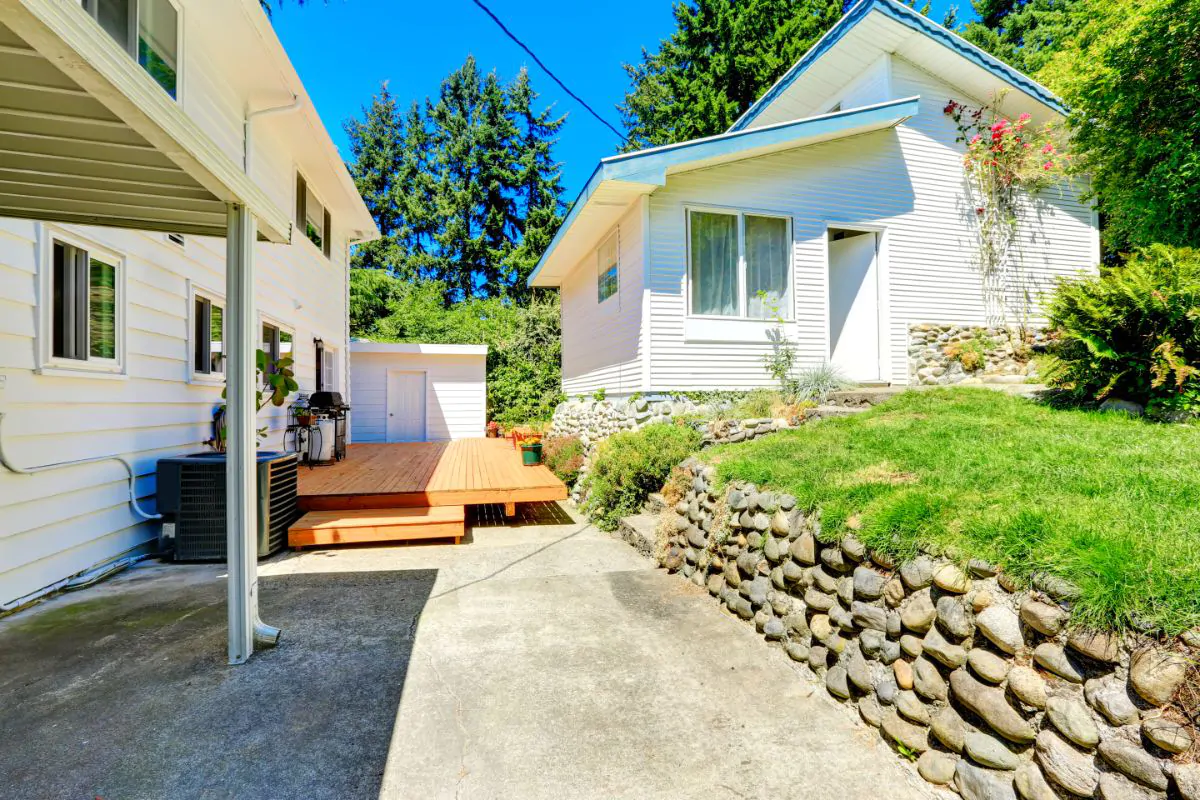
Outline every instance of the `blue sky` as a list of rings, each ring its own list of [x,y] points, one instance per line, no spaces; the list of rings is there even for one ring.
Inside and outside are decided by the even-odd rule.
[[[614,153],[617,138],[562,92],[469,0],[427,0],[423,2],[388,0],[308,0],[303,8],[288,0],[272,14],[277,31],[342,155],[348,154],[342,123],[369,102],[383,80],[404,103],[436,94],[442,78],[473,53],[483,71],[496,70],[503,79],[511,79],[522,66],[529,66],[542,101],[569,115],[555,154],[562,163],[566,198],[572,200],[600,157]],[[562,80],[620,130],[616,107],[629,85],[621,64],[638,60],[642,46],[651,50],[674,29],[670,0],[641,0],[632,14],[627,6],[617,26],[609,4],[550,0],[484,0],[515,34],[523,39]],[[969,7],[968,1],[934,0],[933,19],[940,21],[948,5],[959,4],[961,17]]]

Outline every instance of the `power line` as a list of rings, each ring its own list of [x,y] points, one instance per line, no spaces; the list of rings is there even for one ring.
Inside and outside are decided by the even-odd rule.
[[[471,0],[474,4],[484,12],[502,31],[509,38],[530,56],[537,65],[565,92],[578,103],[597,120],[611,131],[623,142],[627,141],[625,136],[596,111],[585,101],[575,93],[522,41],[480,0]]]

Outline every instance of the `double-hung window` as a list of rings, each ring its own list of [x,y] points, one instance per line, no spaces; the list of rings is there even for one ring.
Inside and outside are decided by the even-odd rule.
[[[213,379],[224,375],[224,309],[222,303],[213,296],[196,292],[193,299],[193,372],[196,376]]]
[[[598,302],[602,303],[619,292],[619,246],[618,233],[614,231],[600,246],[597,251],[598,265]]]
[[[326,258],[330,258],[332,251],[332,222],[331,215],[312,191],[302,175],[297,174],[295,223],[309,240],[322,251]]]
[[[788,217],[740,212],[689,210],[688,215],[688,245],[691,315],[758,319],[791,318],[791,242],[790,221]]]
[[[49,243],[49,262],[47,272],[45,320],[47,344],[43,352],[43,366],[118,372],[122,370],[124,337],[121,329],[123,313],[122,262],[114,256],[92,251],[81,243],[52,238]]]
[[[179,69],[180,37],[179,12],[172,0],[81,0],[83,7],[118,44],[129,53],[171,97],[176,98],[179,86]]]

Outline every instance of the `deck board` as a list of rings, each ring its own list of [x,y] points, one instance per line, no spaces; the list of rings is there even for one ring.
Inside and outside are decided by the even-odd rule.
[[[450,442],[395,444],[353,444],[349,446],[346,460],[333,465],[301,470],[299,478],[300,507],[308,511],[354,509],[453,506],[551,501],[567,499],[568,489],[545,465],[526,467],[521,464],[521,455],[507,439],[464,439]]]

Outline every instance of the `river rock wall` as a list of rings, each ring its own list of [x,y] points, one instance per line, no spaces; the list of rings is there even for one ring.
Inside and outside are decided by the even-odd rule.
[[[821,542],[818,520],[796,508],[795,498],[739,483],[718,494],[712,468],[692,459],[673,483],[688,487],[663,513],[659,556],[663,566],[709,591],[725,612],[739,617],[821,678],[828,692],[848,705],[915,764],[925,781],[954,790],[969,800],[1053,800],[1072,796],[1108,800],[1200,799],[1200,783],[1195,724],[1180,697],[1196,688],[1200,637],[1186,636],[1177,641],[1135,643],[1111,633],[1084,633],[1071,628],[1069,608],[1077,590],[1068,583],[1045,576],[1023,591],[990,565],[974,560],[965,568],[925,554],[901,564],[868,550],[850,534],[839,543]]]
[[[957,325],[917,324],[909,327],[909,367],[910,383],[917,385],[977,384],[986,383],[1022,383],[1037,376],[1035,363],[1031,358],[1033,351],[1047,343],[1044,331],[1022,332],[1010,328]],[[958,347],[976,347],[972,342],[977,342],[984,361],[972,369],[967,369],[962,360],[954,355]]]

